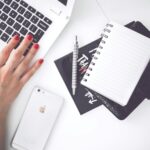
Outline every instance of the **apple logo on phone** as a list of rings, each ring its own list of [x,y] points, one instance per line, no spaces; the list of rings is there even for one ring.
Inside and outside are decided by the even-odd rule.
[[[46,109],[46,108],[45,104],[43,107],[42,105],[39,109],[40,114],[41,113],[45,113]]]

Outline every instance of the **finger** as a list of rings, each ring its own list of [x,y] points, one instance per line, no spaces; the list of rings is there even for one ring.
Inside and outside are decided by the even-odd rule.
[[[10,55],[10,54],[12,51],[16,46],[19,42],[20,38],[19,39],[19,35],[16,35],[13,37],[12,38],[9,42],[2,50],[0,54],[0,67],[4,65],[8,59]]]
[[[37,52],[39,48],[39,46],[36,42],[29,51],[28,53],[24,58],[20,64],[19,64],[14,73],[16,77],[17,76],[19,79],[20,77],[21,76],[22,76],[29,66],[30,63]]]
[[[7,70],[11,71],[15,70],[13,69],[16,68],[22,59],[24,53],[27,49],[31,43],[33,38],[32,35],[27,35],[16,50],[15,51],[10,59],[8,59],[8,61],[6,63],[6,67],[10,69]]]
[[[36,62],[35,63],[32,67],[28,69],[26,73],[25,73],[23,77],[22,75],[22,79],[21,77],[20,82],[24,85],[33,75],[39,68],[43,62],[45,60],[42,59],[40,59]]]

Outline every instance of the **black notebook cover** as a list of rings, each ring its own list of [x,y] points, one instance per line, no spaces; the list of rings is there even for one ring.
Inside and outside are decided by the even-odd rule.
[[[95,41],[81,48],[80,48],[79,52],[78,67],[78,77],[77,81],[78,81],[76,94],[74,97],[72,94],[71,84],[72,72],[72,53],[69,54],[55,61],[55,63],[67,87],[78,109],[80,113],[81,114],[82,114],[97,107],[98,106],[102,103],[120,119],[122,119],[126,117],[121,117],[119,116],[123,116],[119,109],[119,112],[113,108],[115,104],[116,103],[112,104],[112,102],[98,94],[91,90],[81,85],[80,82],[85,72],[91,61],[92,57],[96,50],[99,44],[101,39],[99,39]],[[143,25],[139,22],[132,22],[125,26],[137,31],[138,32],[146,34],[150,33],[149,32],[145,30]],[[130,114],[131,110],[134,110],[139,104],[143,99],[145,96],[145,92],[144,94],[141,92],[137,92],[141,94],[138,95],[136,94],[140,100],[137,100],[137,102],[133,102],[132,107],[126,114]],[[144,79],[143,81],[143,85],[147,84],[147,81],[146,83]],[[146,92],[146,89],[143,89],[143,91],[145,90]],[[109,103],[110,101],[110,105]]]

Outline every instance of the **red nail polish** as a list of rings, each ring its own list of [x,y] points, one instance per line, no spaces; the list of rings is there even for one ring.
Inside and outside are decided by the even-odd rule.
[[[34,46],[35,49],[37,50],[39,48],[39,44],[35,43]]]
[[[18,41],[20,38],[18,34],[17,33],[14,37],[14,39]]]
[[[27,39],[30,40],[34,39],[33,38],[33,37],[30,33],[28,36],[27,34]]]
[[[45,61],[42,59],[41,59],[39,60],[39,64],[41,64]]]

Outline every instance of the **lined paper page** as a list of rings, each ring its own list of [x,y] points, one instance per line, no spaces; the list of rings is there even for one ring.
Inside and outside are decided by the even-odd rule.
[[[87,82],[86,82],[82,80],[81,83],[82,84],[104,96],[124,106],[125,105],[127,104],[140,78],[149,61],[150,55],[150,39],[123,26],[113,22],[110,23],[114,25],[114,27],[112,27],[111,32],[106,35],[108,35],[108,39],[103,39],[107,42],[101,46],[103,46],[103,48],[99,57],[98,60],[92,60],[96,62],[95,66],[89,65],[91,66],[88,66],[93,68],[93,72],[87,71],[91,75],[88,77],[84,76],[84,78],[87,78]]]

